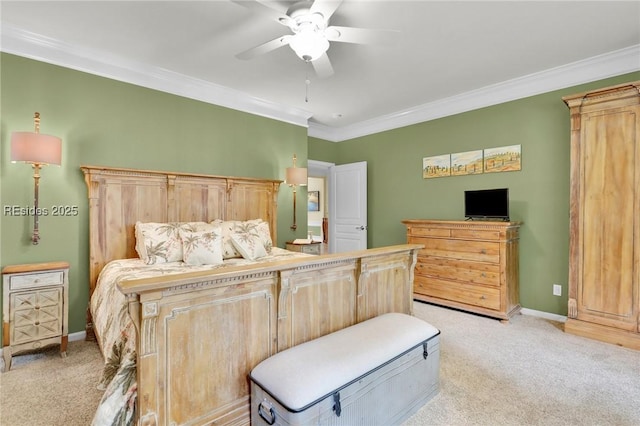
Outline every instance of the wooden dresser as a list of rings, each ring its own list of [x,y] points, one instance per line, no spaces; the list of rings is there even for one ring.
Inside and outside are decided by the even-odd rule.
[[[403,220],[407,228],[407,239],[409,243],[424,245],[424,249],[419,251],[414,280],[414,298],[420,300],[506,320],[519,311],[519,232],[520,222],[417,220]]]
[[[571,135],[570,237],[568,318],[565,324],[565,331],[571,333],[640,350],[640,80],[629,83],[564,97],[564,101],[570,109]]]

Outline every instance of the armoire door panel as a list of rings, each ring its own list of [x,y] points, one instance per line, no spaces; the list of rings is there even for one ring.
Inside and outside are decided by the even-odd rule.
[[[633,293],[634,252],[633,248],[634,236],[632,229],[634,218],[635,199],[633,190],[629,183],[634,181],[635,169],[635,139],[627,134],[635,129],[636,114],[628,110],[618,110],[612,113],[587,115],[583,119],[583,183],[581,187],[583,192],[582,231],[583,273],[579,304],[591,314],[599,313],[617,320],[624,318],[632,319],[634,302]]]

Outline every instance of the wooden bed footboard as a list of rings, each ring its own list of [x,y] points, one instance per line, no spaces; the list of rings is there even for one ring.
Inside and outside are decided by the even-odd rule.
[[[139,424],[154,425],[248,424],[250,411],[248,374],[255,365],[272,354],[386,312],[412,313],[413,276],[419,245],[401,245],[340,254],[316,256],[248,266],[219,268],[212,271],[125,281],[118,286],[128,297],[129,310],[137,329],[137,384]],[[82,166],[89,195],[89,295],[93,294],[101,270],[109,261],[135,257],[135,222],[176,222],[262,219],[269,224],[272,240],[277,245],[277,195],[281,181],[276,180],[115,168],[99,166]],[[93,335],[92,318],[87,315],[87,334]]]
[[[420,245],[399,245],[354,252],[288,260],[267,264],[225,268],[207,273],[194,273],[124,281],[118,287],[128,296],[130,312],[138,332],[138,363],[137,368],[139,425],[202,424],[250,424],[250,389],[248,374],[260,361],[285,349],[387,312],[412,313],[412,293],[413,273]]]

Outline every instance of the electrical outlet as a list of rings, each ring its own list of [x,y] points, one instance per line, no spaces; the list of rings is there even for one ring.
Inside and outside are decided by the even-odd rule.
[[[553,295],[557,296],[561,296],[562,294],[562,286],[557,284],[553,284]]]

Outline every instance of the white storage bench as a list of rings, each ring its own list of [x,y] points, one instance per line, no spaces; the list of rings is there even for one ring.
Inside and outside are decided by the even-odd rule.
[[[406,314],[390,313],[379,316],[278,353],[257,365],[250,374],[251,384],[251,425],[376,425],[387,426],[401,423],[439,392],[439,330],[422,320]]]

